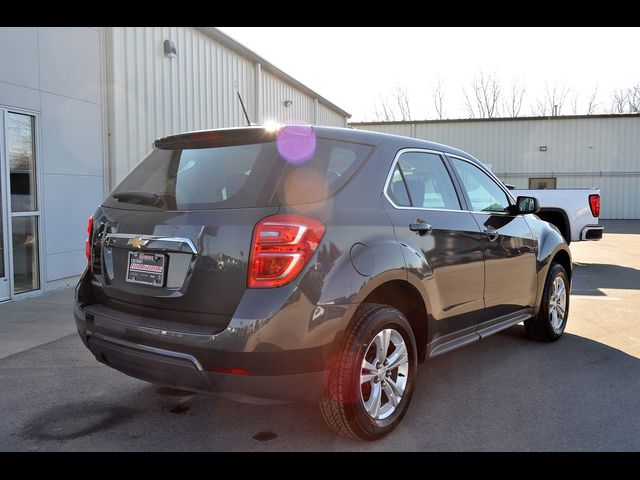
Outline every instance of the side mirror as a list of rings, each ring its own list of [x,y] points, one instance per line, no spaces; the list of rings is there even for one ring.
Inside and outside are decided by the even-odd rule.
[[[534,197],[522,196],[517,196],[517,214],[534,214],[539,212],[540,208],[538,200]]]

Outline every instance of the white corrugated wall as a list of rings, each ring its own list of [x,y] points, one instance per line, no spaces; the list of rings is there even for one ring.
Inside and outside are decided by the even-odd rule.
[[[602,218],[613,219],[640,219],[640,116],[614,116],[572,117],[509,120],[395,123],[385,124],[353,124],[354,128],[359,128],[415,137],[454,146],[470,153],[483,162],[492,164],[493,171],[506,182],[514,184],[519,188],[528,188],[528,178],[533,177],[557,177],[557,188],[577,188],[600,187],[602,197]],[[547,151],[539,150],[546,145]]]
[[[202,31],[192,27],[111,27],[106,29],[108,78],[110,185],[115,185],[151,149],[153,141],[158,137],[178,132],[245,125],[246,121],[236,94],[238,90],[243,99],[251,121],[255,123],[273,120],[284,123],[301,123],[346,126],[346,118],[313,98],[266,71],[257,64],[219,43]],[[165,39],[174,41],[178,57],[171,59],[164,55],[163,43]],[[283,105],[286,100],[294,101],[290,107]]]

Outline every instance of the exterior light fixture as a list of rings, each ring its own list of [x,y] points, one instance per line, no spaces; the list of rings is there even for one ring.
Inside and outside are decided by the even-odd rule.
[[[541,152],[546,152],[547,150],[547,146],[545,145],[546,146],[540,146],[539,149]]]
[[[293,104],[293,101],[291,100],[285,100],[284,102],[284,106],[288,108],[289,107]]]
[[[177,52],[175,44],[173,41],[166,39],[168,40],[164,40],[164,54],[169,58],[176,58],[177,56]]]

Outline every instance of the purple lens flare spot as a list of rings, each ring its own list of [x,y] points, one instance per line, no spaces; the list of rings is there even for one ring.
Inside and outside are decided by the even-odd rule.
[[[277,149],[280,155],[288,162],[295,165],[299,165],[307,161],[314,155],[316,148],[316,139],[312,126],[294,125],[289,125],[281,127],[276,136]]]

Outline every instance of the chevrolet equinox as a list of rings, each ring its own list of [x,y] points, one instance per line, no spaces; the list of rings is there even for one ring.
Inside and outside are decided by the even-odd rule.
[[[538,201],[531,197],[513,198],[501,181],[471,155],[455,148],[416,139],[351,129],[290,125],[272,129],[253,127],[193,132],[159,138],[151,151],[109,195],[89,220],[86,250],[88,265],[76,289],[75,320],[82,340],[98,361],[138,379],[189,391],[220,394],[244,402],[318,401],[323,417],[333,430],[358,439],[375,440],[396,428],[409,407],[419,363],[522,322],[528,338],[549,342],[560,338],[567,322],[572,265],[569,249],[557,228],[537,218]]]

